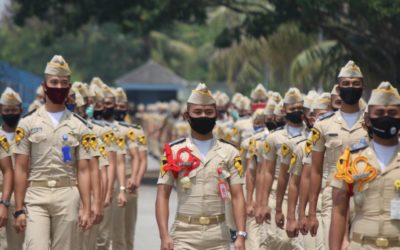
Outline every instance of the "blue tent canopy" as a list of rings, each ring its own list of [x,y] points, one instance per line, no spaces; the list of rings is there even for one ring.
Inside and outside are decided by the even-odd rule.
[[[20,94],[23,102],[23,107],[25,111],[29,105],[34,99],[36,95],[36,89],[41,84],[42,78],[37,75],[31,73],[20,69],[18,69],[5,62],[0,60],[0,93],[4,91],[7,86],[12,88]]]

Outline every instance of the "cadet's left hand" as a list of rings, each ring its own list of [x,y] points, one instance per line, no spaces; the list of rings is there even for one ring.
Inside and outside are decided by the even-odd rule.
[[[91,223],[94,225],[98,224],[102,221],[104,214],[103,212],[102,205],[98,204],[93,204],[91,208],[92,208],[91,215]]]
[[[1,204],[0,205],[0,227],[2,227],[6,225],[8,218],[8,209],[5,205]]]
[[[283,211],[276,211],[275,217],[275,221],[277,226],[282,229],[284,229],[284,223],[285,217],[282,212]]]
[[[121,191],[118,195],[118,197],[117,201],[118,207],[125,207],[125,206],[127,202],[127,200],[125,192]]]
[[[90,216],[90,212],[85,211],[84,209],[80,209],[79,214],[79,227],[84,231],[89,230],[92,225],[91,226]]]
[[[299,230],[298,225],[296,219],[292,219],[294,218],[290,219],[287,219],[286,228],[286,232],[289,238],[299,237],[298,236]]]
[[[127,189],[129,193],[133,193],[138,187],[139,185],[137,179],[134,176],[130,177],[127,181]]]
[[[235,241],[234,246],[235,244],[235,249],[238,250],[245,250],[245,238],[241,237],[238,237]]]

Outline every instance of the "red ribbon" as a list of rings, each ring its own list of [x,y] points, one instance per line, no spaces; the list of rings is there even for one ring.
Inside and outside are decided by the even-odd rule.
[[[169,144],[165,144],[164,146],[167,162],[164,166],[164,171],[166,172],[171,171],[175,178],[177,178],[178,177],[180,172],[184,170],[185,170],[184,176],[188,176],[191,171],[196,168],[200,165],[200,160],[192,154],[191,150],[187,147],[179,149],[177,153],[177,160],[174,160],[172,150]],[[187,153],[189,157],[187,162],[183,161],[181,157],[182,153]]]

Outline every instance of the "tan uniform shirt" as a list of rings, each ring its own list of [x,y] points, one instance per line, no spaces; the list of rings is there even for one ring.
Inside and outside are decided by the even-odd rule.
[[[6,136],[5,133],[1,127],[0,128],[0,159],[2,159],[6,157],[11,156],[12,146],[13,142],[8,141]],[[0,192],[2,192],[3,184],[3,175],[0,175]]]
[[[177,120],[176,121],[176,122],[172,128],[171,137],[172,135],[173,140],[175,140],[179,138],[184,138],[189,136],[190,134],[190,127],[189,123],[181,118]]]
[[[391,202],[395,199],[400,199],[400,191],[395,189],[395,181],[400,181],[400,145],[390,162],[382,171],[378,162],[376,154],[372,142],[366,147],[350,154],[350,158],[352,163],[351,166],[355,168],[359,174],[367,173],[369,167],[378,173],[375,178],[368,182],[361,181],[364,179],[358,179],[353,176],[354,183],[352,189],[354,193],[355,212],[355,216],[352,222],[352,232],[371,237],[398,237],[400,234],[400,220],[396,219],[391,219]],[[340,189],[347,190],[348,184],[342,180],[336,177],[331,181],[331,186]],[[341,172],[336,169],[338,175]],[[365,157],[363,161],[361,157]]]
[[[202,159],[201,154],[190,138],[186,138],[177,141],[170,144],[173,154],[174,159],[176,160],[178,150],[187,147],[196,158],[200,159],[200,165],[195,169],[190,172],[189,177],[192,184],[191,188],[187,190],[184,189],[180,181],[183,177],[182,170],[176,180],[171,171],[165,172],[163,167],[166,162],[166,158],[163,158],[158,184],[175,185],[176,183],[178,196],[178,213],[186,215],[199,216],[212,216],[225,214],[225,201],[220,198],[218,191],[218,182],[221,177],[218,172],[218,168],[222,168],[225,174],[223,179],[231,185],[244,184],[244,172],[238,150],[233,146],[225,142],[219,140],[213,139],[212,145],[205,159]],[[185,161],[187,157],[182,156]]]
[[[309,135],[309,140],[313,142],[312,150],[319,152],[325,151],[325,154],[323,168],[323,178],[326,180],[331,180],[331,176],[335,169],[336,163],[341,154],[346,147],[358,142],[362,138],[367,138],[367,132],[362,126],[364,110],[359,112],[359,118],[352,128],[348,128],[346,121],[342,118],[340,110],[334,113],[328,113],[320,117],[320,118],[314,125],[314,127]]]
[[[251,159],[250,164],[251,165],[247,166],[249,169],[254,170],[256,169],[257,164],[259,161],[257,153],[258,148],[262,147],[263,142],[264,142],[269,134],[269,132],[267,128],[265,128],[259,131],[255,131],[255,134],[249,138],[245,139],[242,143],[242,147],[246,147],[246,152],[243,152],[245,156],[242,156],[242,159],[246,159],[247,160]],[[241,146],[241,151],[239,152],[242,152],[242,148]]]
[[[254,132],[252,118],[250,117],[240,117],[234,124],[234,134],[232,140],[233,143],[240,145],[243,140],[247,137],[251,136],[253,133]]]
[[[20,120],[16,131],[15,140],[16,144],[13,151],[14,154],[19,154],[28,155],[30,159],[29,176],[28,181],[67,179],[76,179],[77,160],[91,159],[93,152],[97,150],[97,138],[87,126],[83,119],[79,118],[69,111],[65,110],[58,126],[54,126],[48,114],[43,106],[35,112]],[[71,161],[64,162],[62,149],[64,145],[70,148]]]
[[[233,120],[229,117],[230,118],[221,119],[216,121],[216,124],[213,133],[215,138],[227,140],[226,131],[227,128],[233,128],[233,124],[234,124]],[[232,140],[232,139],[233,138],[229,139]]]
[[[114,152],[116,151],[116,147],[114,142],[115,138],[115,136],[113,130],[102,121],[94,120],[90,122],[93,127],[93,132],[97,135],[99,144],[99,165],[100,167],[104,167],[109,165],[109,161],[107,155],[108,152]]]
[[[302,141],[301,141],[296,145],[290,162],[290,166],[289,173],[294,175],[299,176],[301,175],[303,168],[305,164],[311,165],[311,158],[312,142],[309,140],[304,140]]]

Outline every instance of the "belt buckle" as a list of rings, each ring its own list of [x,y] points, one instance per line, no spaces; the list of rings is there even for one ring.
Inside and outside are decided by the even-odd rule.
[[[202,225],[209,225],[210,223],[210,218],[208,217],[200,217],[199,220],[199,224]]]
[[[50,180],[48,181],[47,182],[47,186],[50,188],[52,188],[56,187],[57,183],[57,181],[55,180]]]
[[[377,247],[388,247],[389,245],[389,240],[386,238],[380,237],[376,239],[375,243]]]

